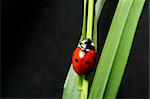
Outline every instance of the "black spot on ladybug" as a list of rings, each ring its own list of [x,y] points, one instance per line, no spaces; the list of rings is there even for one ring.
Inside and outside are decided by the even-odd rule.
[[[75,62],[78,62],[78,59],[76,57]]]
[[[85,64],[90,64],[90,61],[86,61]]]

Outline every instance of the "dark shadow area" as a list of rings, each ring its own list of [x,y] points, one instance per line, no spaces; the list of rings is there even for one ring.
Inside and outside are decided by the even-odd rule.
[[[3,24],[3,29],[2,40],[3,42],[2,47],[3,61],[2,59],[3,64],[2,69],[2,97],[13,98],[13,97],[17,98],[26,97],[52,97],[50,98],[60,97],[65,77],[67,73],[68,68],[67,67],[70,63],[70,56],[72,52],[75,47],[77,42],[80,35],[81,14],[82,8],[81,6],[82,2],[71,1],[67,0],[66,1],[56,0],[15,0],[11,1],[7,0],[7,1],[3,2],[3,20],[2,18]]]
[[[2,28],[1,43],[2,47],[1,48],[1,61],[2,67],[1,94],[3,98],[60,98],[62,93],[63,87],[64,82],[71,62],[71,55],[76,46],[80,36],[82,24],[82,7],[83,1],[79,0],[15,0],[6,0],[2,2],[2,14],[1,18],[2,22],[1,24]],[[148,0],[146,3],[139,22],[130,56],[120,89],[117,98],[128,98],[132,97],[137,98],[148,98],[149,94],[149,34],[149,21]],[[102,50],[111,23],[118,1],[119,0],[107,0],[103,9],[102,14],[100,17],[99,24],[98,36],[99,40],[99,55]]]

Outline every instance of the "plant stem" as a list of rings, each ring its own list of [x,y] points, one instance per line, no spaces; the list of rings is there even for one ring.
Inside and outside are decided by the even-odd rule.
[[[81,99],[87,99],[88,93],[88,89],[89,81],[84,78],[86,77],[83,77],[83,81],[81,93]]]
[[[86,23],[87,25],[86,18],[86,8],[87,0],[84,0],[84,7],[83,16],[83,20],[82,31],[81,40],[85,39],[86,37]]]
[[[92,30],[93,26],[92,28],[93,24],[93,16],[94,4],[94,0],[89,0],[88,5],[88,16],[87,29],[87,33],[86,37],[92,40]]]
[[[93,36],[92,40],[93,39],[94,46],[95,44],[95,48],[97,51],[97,20],[95,15],[94,19],[94,23]]]
[[[93,18],[94,4],[94,0],[89,0],[88,3],[88,18],[87,22],[88,20],[87,25],[87,32],[86,36],[87,40],[88,38],[92,40],[92,32],[93,34],[92,30],[93,26],[92,28],[93,24]],[[89,81],[84,78],[86,77],[83,77],[83,80],[81,92],[81,99],[87,99],[88,95],[88,89]],[[86,12],[86,0],[84,0],[84,15],[83,22],[82,33],[86,32],[83,30],[86,30],[86,27],[83,26],[87,23],[85,23],[86,17],[85,18]],[[85,35],[81,36],[84,37],[84,36]]]
[[[96,51],[97,49],[97,26],[100,14],[105,2],[105,0],[97,0],[95,4],[95,8],[94,21],[93,35],[93,39],[92,39],[95,45]]]

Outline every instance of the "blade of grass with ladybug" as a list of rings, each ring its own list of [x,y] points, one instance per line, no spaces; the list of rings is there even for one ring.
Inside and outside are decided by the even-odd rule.
[[[95,47],[96,50],[97,48],[97,27],[98,19],[100,15],[101,10],[103,7],[105,0],[97,0],[96,4],[94,6],[94,0],[88,0],[90,1],[84,0],[84,6],[83,17],[82,34],[80,40],[81,41],[88,38],[92,40],[93,40]],[[71,65],[65,82],[64,87],[62,98],[65,99],[70,99],[70,96],[73,99],[87,99],[88,95],[89,83],[91,84],[93,79],[93,74],[95,73],[91,72],[86,78],[86,80],[83,76],[79,76],[74,70],[72,64]],[[87,11],[86,13],[87,6],[87,2],[88,4],[88,17],[86,17]],[[94,30],[92,30],[93,24],[94,26]],[[94,8],[95,6],[95,10],[94,12]],[[94,25],[93,22],[93,20],[94,21]],[[94,15],[92,14],[95,13]],[[87,19],[87,23],[86,21]],[[94,20],[93,19],[94,17]]]
[[[142,9],[144,5],[145,0],[119,0],[119,2],[112,22],[106,41],[99,61],[98,66],[96,70],[96,74],[94,75],[92,71],[87,77],[87,79],[81,76],[78,76],[76,72],[73,70],[72,65],[71,65],[64,87],[63,94],[62,98],[65,99],[71,99],[69,98],[76,99],[88,99],[86,98],[93,99],[112,99],[116,98],[117,92],[119,88],[120,84],[127,61],[130,51],[135,32],[139,18],[141,14]],[[83,23],[81,40],[86,39],[84,38],[89,38],[94,41],[96,49],[97,47],[97,24],[99,16],[105,0],[97,0],[95,6],[94,25],[94,29],[92,33],[91,30],[92,32],[92,27],[91,23],[93,23],[93,12],[94,0],[89,0],[88,11],[88,22],[86,23],[86,14],[85,9],[86,11],[86,4],[87,2],[88,1],[84,0],[84,10]],[[92,83],[92,87],[90,88],[89,87],[89,83]],[[91,89],[89,91],[90,93],[88,97],[88,89]],[[93,78],[93,76],[94,76],[94,78],[93,82],[91,82]],[[87,26],[87,30],[86,28],[86,24],[89,24]]]

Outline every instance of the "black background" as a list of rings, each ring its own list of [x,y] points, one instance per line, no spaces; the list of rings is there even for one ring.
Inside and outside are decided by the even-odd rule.
[[[82,22],[82,9],[83,0],[6,0],[2,2],[2,42],[2,48],[1,46],[2,54],[2,71],[1,94],[3,98],[27,98],[31,97],[38,98],[60,98],[62,93],[63,84],[67,74],[68,67],[71,62],[70,58],[72,53],[75,48],[80,37]],[[123,80],[117,96],[119,98],[148,98],[149,94],[149,21],[148,0],[147,0],[142,13],[138,26],[129,59]],[[99,20],[99,52],[101,52],[105,40],[118,2],[118,0],[106,0],[106,2]]]

